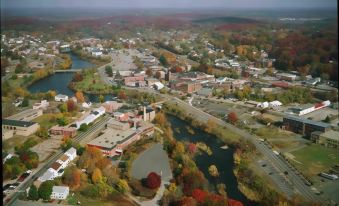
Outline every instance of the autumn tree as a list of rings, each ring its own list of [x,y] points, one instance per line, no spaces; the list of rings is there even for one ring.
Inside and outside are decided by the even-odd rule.
[[[96,184],[102,181],[102,174],[100,169],[99,168],[95,168],[92,174],[92,180],[94,184]]]
[[[211,132],[215,129],[216,125],[216,124],[215,120],[214,120],[210,118],[210,120],[209,118],[206,124],[205,131],[208,133],[213,133]]]
[[[74,83],[75,82],[79,82],[83,80],[83,76],[81,72],[76,72],[73,78]]]
[[[111,163],[112,163],[110,159],[106,158],[101,158],[101,159],[97,161],[95,165],[97,165],[95,166],[101,170],[105,169],[107,166],[111,165]]]
[[[238,118],[235,112],[230,112],[228,115],[228,121],[232,123],[233,124],[235,124],[238,120]]]
[[[149,173],[146,179],[146,184],[145,186],[151,189],[155,189],[160,187],[161,181],[161,176],[154,172],[150,172],[152,173]]]
[[[65,169],[65,171],[62,177],[62,182],[67,185],[71,187],[72,188],[76,188],[80,186],[81,180],[81,170],[80,170],[74,166],[72,166],[70,167]]]
[[[155,73],[155,77],[158,79],[162,78],[161,77],[161,73],[162,72],[158,71]]]
[[[119,179],[119,180],[116,185],[116,187],[119,192],[124,194],[125,193],[129,191],[129,187],[127,181],[123,179]]]
[[[76,110],[76,106],[75,102],[71,99],[70,98],[67,102],[67,108],[68,112],[71,112]]]
[[[192,196],[196,201],[197,199],[197,202],[201,204],[202,203],[204,202],[206,197],[208,194],[209,193],[205,191],[200,189],[194,189],[192,192]]]
[[[127,96],[124,91],[121,90],[118,95],[118,98],[123,100],[127,99]]]
[[[151,69],[150,68],[146,70],[146,75],[148,76],[152,76],[153,73]]]
[[[167,120],[165,115],[164,112],[158,112],[155,117],[154,120],[156,123],[160,125],[160,127],[165,127],[167,123]]]
[[[77,91],[75,95],[75,97],[76,97],[78,102],[83,103],[85,100],[84,96],[82,91]]]

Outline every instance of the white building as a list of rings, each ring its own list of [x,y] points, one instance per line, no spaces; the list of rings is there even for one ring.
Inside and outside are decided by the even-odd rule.
[[[67,95],[59,94],[55,96],[55,101],[60,102],[64,102],[68,101],[68,96]]]
[[[83,102],[82,105],[83,108],[90,108],[92,104],[91,102]]]
[[[69,187],[67,186],[53,186],[52,190],[51,199],[63,200],[66,199],[69,194]]]
[[[74,160],[76,158],[77,154],[76,153],[76,149],[72,147],[66,151],[65,154],[66,155],[69,157],[70,161]]]
[[[87,125],[95,121],[96,119],[104,114],[105,114],[105,109],[102,105],[101,107],[95,109],[87,116],[83,119],[75,122],[77,130],[78,129],[79,129],[82,124],[87,124]]]
[[[44,109],[48,107],[49,106],[49,102],[46,100],[41,100],[41,102],[40,103],[36,103],[33,105],[33,109]]]
[[[273,108],[273,107],[277,107],[282,106],[282,103],[280,101],[274,100],[276,101],[269,102],[269,106]]]
[[[261,108],[265,108],[269,107],[269,103],[267,102],[262,102],[264,103],[260,103],[256,106]]]
[[[155,82],[152,86],[157,90],[160,90],[165,87],[164,86],[161,82]]]
[[[58,172],[51,168],[49,168],[43,175],[38,178],[38,179],[40,182],[44,182],[48,180],[54,180],[54,178],[58,176]]]

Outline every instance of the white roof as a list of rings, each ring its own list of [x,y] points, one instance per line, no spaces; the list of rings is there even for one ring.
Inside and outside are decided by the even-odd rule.
[[[66,151],[65,154],[67,155],[71,155],[76,154],[76,149],[72,147]]]
[[[43,182],[47,180],[48,180],[54,176],[54,173],[48,169],[43,175],[38,178]]]
[[[59,98],[64,98],[69,97],[67,95],[59,94],[55,96]]]
[[[54,193],[68,193],[69,191],[69,187],[67,186],[53,186],[52,191]]]

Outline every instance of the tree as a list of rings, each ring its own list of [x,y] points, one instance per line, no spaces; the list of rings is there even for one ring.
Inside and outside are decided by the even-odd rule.
[[[166,66],[164,67],[168,66],[168,62],[165,56],[163,55],[162,54],[159,58],[160,63],[164,66]]]
[[[127,181],[123,179],[119,179],[119,180],[116,185],[117,190],[122,193],[124,194],[125,193],[129,191],[129,187]]]
[[[102,95],[99,96],[99,101],[100,103],[104,102],[104,96]]]
[[[123,100],[127,99],[127,96],[124,91],[120,91],[118,95],[118,98]]]
[[[82,91],[77,91],[75,95],[75,97],[76,97],[78,102],[83,103],[85,100],[84,96]]]
[[[228,121],[232,123],[233,124],[235,124],[238,120],[238,118],[235,112],[232,112],[228,114]]]
[[[211,119],[207,119],[209,120],[207,121],[205,131],[208,133],[213,133],[211,132],[215,129],[216,125],[216,123],[213,119],[209,118]]]
[[[66,168],[64,173],[62,177],[62,179],[63,183],[68,185],[72,188],[76,188],[76,187],[80,186],[81,178],[81,170],[80,170],[74,166],[71,167],[67,168]]]
[[[108,65],[105,67],[105,70],[106,74],[110,77],[114,76],[113,75],[112,67]]]
[[[37,188],[34,184],[32,184],[29,190],[28,197],[28,199],[33,200],[35,201],[39,199],[39,194]]]
[[[148,76],[152,76],[153,73],[151,69],[147,69],[146,72],[147,77]]]
[[[68,104],[64,103],[59,106],[59,110],[63,113],[67,112],[68,110],[67,109],[67,105]]]
[[[80,125],[79,131],[83,131],[84,132],[88,130],[88,125],[85,123],[84,123]]]
[[[150,173],[149,173],[146,179],[146,187],[151,188],[149,189],[154,189],[159,188],[161,183],[161,179],[160,175],[156,174],[158,173],[152,172]]]
[[[74,83],[75,82],[79,82],[83,80],[83,76],[80,72],[76,72],[73,78]]]
[[[67,102],[67,108],[68,112],[72,112],[72,111],[76,110],[76,106],[75,102],[71,99],[70,98]]]
[[[68,124],[69,122],[67,118],[63,116],[58,118],[56,119],[58,120],[56,120],[59,126],[64,126]]]
[[[50,197],[52,193],[52,189],[54,185],[54,181],[48,180],[44,182],[40,185],[40,186],[38,190],[39,196],[41,198],[44,200],[50,200]]]
[[[48,131],[45,127],[41,127],[37,130],[36,134],[37,136],[43,138],[47,138],[48,136]]]
[[[97,161],[95,165],[101,170],[105,169],[107,166],[111,165],[111,163],[112,163],[110,159],[106,158],[101,158],[101,159]]]
[[[161,77],[161,73],[162,72],[158,71],[155,73],[155,77],[158,79],[162,78]]]
[[[155,117],[154,120],[156,123],[160,125],[160,127],[165,127],[167,123],[167,120],[165,114],[162,112],[158,112]]]
[[[28,98],[25,97],[22,102],[20,106],[23,107],[28,107],[29,106],[29,102]]]
[[[99,168],[95,168],[92,174],[92,180],[94,184],[96,184],[102,181],[102,174],[100,169]]]
[[[192,192],[192,196],[196,201],[197,199],[198,203],[202,203],[204,202],[206,197],[208,194],[209,193],[205,191],[200,189],[194,189]]]

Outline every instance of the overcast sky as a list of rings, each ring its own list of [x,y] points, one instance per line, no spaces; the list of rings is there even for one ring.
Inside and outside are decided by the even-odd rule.
[[[49,7],[65,7],[67,8],[74,7],[99,8],[97,7],[108,8],[208,8],[206,7],[213,8],[320,8],[318,7],[327,8],[337,8],[337,0],[1,0],[1,8],[17,8],[40,7],[44,8]]]

